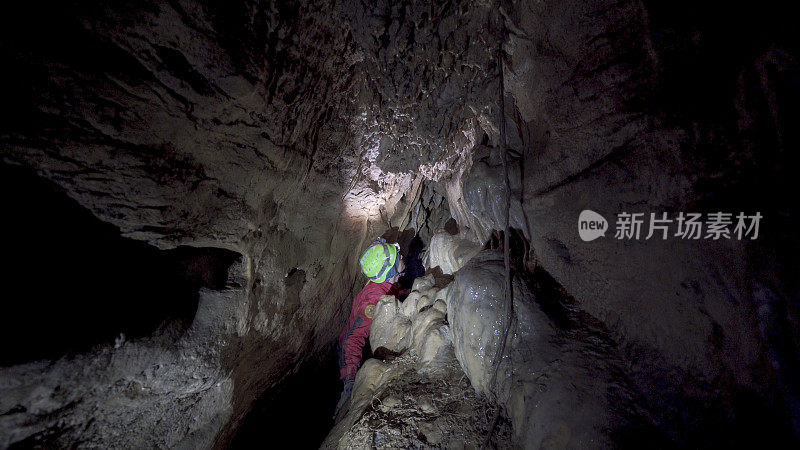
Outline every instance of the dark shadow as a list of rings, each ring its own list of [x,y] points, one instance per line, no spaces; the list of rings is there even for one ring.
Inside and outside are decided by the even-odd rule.
[[[660,404],[649,406],[669,415],[668,420],[655,422],[643,417],[632,417],[628,425],[613,430],[612,436],[618,449],[658,448],[663,449],[683,449],[687,448],[710,449],[797,448],[800,443],[792,433],[791,425],[779,406],[782,401],[774,392],[754,390],[740,387],[724,389],[717,398],[679,396],[657,392],[648,394],[658,397]]]
[[[404,275],[399,278],[399,289],[409,291],[413,285],[415,279],[425,274],[425,269],[422,264],[422,255],[425,249],[425,245],[421,238],[417,235],[414,228],[409,228],[400,232],[398,227],[393,227],[384,232],[381,237],[390,243],[398,243],[400,246],[400,253],[404,258],[406,266]],[[405,299],[407,293],[398,297],[401,301]]]
[[[434,278],[434,284],[437,288],[441,289],[445,287],[455,280],[455,276],[451,274],[444,274],[440,266],[436,266],[425,271],[425,276],[432,274]]]
[[[342,388],[338,375],[337,354],[331,347],[323,356],[321,360],[313,360],[303,363],[295,374],[289,376],[272,389],[263,394],[256,402],[252,410],[244,419],[231,445],[232,449],[270,448],[317,449],[334,425],[332,416]]]
[[[399,280],[400,290],[410,290],[413,285],[415,279],[425,274],[425,269],[422,263],[422,255],[425,249],[425,245],[418,235],[414,235],[405,248],[400,247],[406,263],[405,274]]]
[[[226,285],[228,267],[241,256],[234,252],[218,249],[181,247],[171,251],[161,251],[143,242],[122,238],[117,228],[98,219],[72,199],[58,186],[27,169],[0,164],[0,196],[4,219],[0,222],[4,267],[0,274],[3,300],[0,312],[0,339],[6,343],[0,352],[0,365],[5,366],[84,352],[99,344],[112,344],[123,332],[127,339],[148,336],[161,327],[168,326],[179,335],[192,321],[196,312],[199,288],[221,289]]]
[[[454,218],[450,217],[446,222],[444,226],[445,232],[446,230],[449,234],[454,236],[459,234],[459,227],[457,222]]]
[[[622,412],[624,423],[613,428],[611,434],[617,448],[797,448],[797,442],[786,414],[786,400],[775,388],[753,389],[737,385],[724,377],[715,381],[718,396],[714,397],[690,393],[695,387],[681,386],[668,379],[657,382],[639,379],[641,375],[629,375],[611,366],[619,383],[626,384],[631,376],[638,391],[632,399],[611,395],[613,408]],[[531,263],[526,259],[531,246],[519,230],[512,229],[509,238],[510,259],[513,273],[524,280],[535,301],[554,326],[598,355],[612,355],[617,351],[610,332],[599,320],[582,310],[573,296],[542,267]],[[503,252],[503,231],[493,231],[484,248]]]

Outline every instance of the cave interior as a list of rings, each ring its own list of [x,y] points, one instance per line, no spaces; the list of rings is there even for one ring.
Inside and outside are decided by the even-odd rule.
[[[785,1],[744,5],[721,2],[457,0],[142,1],[130,2],[33,1],[0,7],[3,100],[0,104],[0,186],[3,250],[0,373],[0,448],[797,448],[800,444],[800,216],[793,192],[800,192],[800,179],[791,173],[800,135],[800,28]],[[339,340],[355,296],[367,283],[358,258],[378,236],[398,244],[407,268],[398,282],[404,294],[378,300],[353,391],[340,415]],[[726,234],[681,235],[678,218],[692,212],[710,222],[715,214],[729,213]],[[601,234],[585,239],[579,218],[588,210],[607,223]],[[641,235],[619,233],[627,213],[642,214]],[[737,234],[737,215],[760,223]],[[670,217],[663,239],[654,223]]]

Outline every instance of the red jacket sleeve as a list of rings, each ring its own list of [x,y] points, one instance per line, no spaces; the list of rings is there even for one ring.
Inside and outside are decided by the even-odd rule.
[[[369,336],[374,306],[382,295],[389,293],[393,286],[387,283],[374,284],[370,283],[355,297],[351,314],[352,326],[343,333],[340,339],[343,356],[340,360],[340,378],[355,377],[361,362],[363,348]]]
[[[345,366],[340,371],[340,378],[344,379],[349,377],[354,378],[360,365],[363,348],[368,337],[372,320],[362,317],[360,313],[354,323],[352,328],[348,332],[345,338],[343,347],[344,353]]]

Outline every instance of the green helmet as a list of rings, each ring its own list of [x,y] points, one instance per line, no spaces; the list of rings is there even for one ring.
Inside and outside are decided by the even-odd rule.
[[[385,240],[381,238],[375,241],[362,255],[359,261],[362,271],[371,281],[378,283],[385,282],[389,273],[394,266],[397,260],[398,249],[397,244],[387,244]]]

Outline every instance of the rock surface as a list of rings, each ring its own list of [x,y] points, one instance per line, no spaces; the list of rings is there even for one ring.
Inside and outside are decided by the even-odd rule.
[[[358,395],[354,400],[351,410],[334,428],[324,442],[322,448],[454,448],[459,449],[480,447],[486,437],[491,422],[492,406],[476,394],[453,358],[448,364],[439,365],[437,371],[421,373],[413,358],[407,355],[388,364],[374,359],[368,360],[359,372],[358,378],[364,379],[354,392]],[[490,448],[508,448],[511,444],[510,425],[502,421],[490,443]]]
[[[370,331],[369,340],[373,353],[380,348],[384,348],[393,352],[400,353],[408,349],[411,337],[411,328],[412,326],[410,318],[400,311],[401,307],[395,296],[390,295],[386,295],[381,297],[374,310],[373,325],[370,326]]]
[[[430,447],[453,448],[471,448],[481,446],[488,432],[491,421],[491,404],[473,388],[456,360],[449,326],[445,319],[445,312],[433,308],[431,304],[418,308],[420,295],[443,298],[451,289],[434,287],[432,274],[415,280],[411,295],[399,306],[394,296],[383,296],[379,302],[371,328],[370,340],[374,353],[378,354],[377,348],[384,347],[401,355],[385,362],[374,358],[366,361],[358,372],[347,412],[339,421],[323,443],[323,448],[363,448],[376,447],[399,448]],[[500,448],[511,446],[509,425],[504,422],[492,444]],[[381,337],[385,336],[393,337],[391,341]]]
[[[475,390],[503,405],[512,425],[517,443],[524,448],[548,447],[547,441],[559,441],[559,448],[606,448],[612,444],[611,430],[622,425],[626,419],[619,414],[625,398],[630,397],[622,380],[612,380],[610,368],[620,364],[615,355],[605,349],[559,331],[553,326],[523,282],[514,280],[513,313],[509,314],[505,298],[505,272],[502,255],[492,251],[483,251],[457,272],[448,297],[448,320],[451,324],[456,357]],[[499,362],[497,358],[505,327],[509,327],[508,339]],[[613,383],[621,383],[616,390],[612,389]]]
[[[31,446],[140,447],[202,447],[214,442],[219,431],[231,420],[235,381],[225,364],[220,344],[214,341],[220,336],[235,334],[236,310],[248,304],[241,285],[246,281],[242,261],[231,267],[226,289],[216,291],[202,289],[196,318],[189,330],[180,339],[165,332],[150,338],[127,342],[121,339],[112,347],[108,345],[88,354],[51,362],[46,361],[20,365],[0,371],[0,427],[0,447],[6,448],[15,443]]]
[[[412,293],[401,306],[393,296],[385,296],[380,300],[370,337],[374,353],[380,345],[400,354],[399,359],[388,361],[368,360],[358,372],[349,410],[327,438],[324,448],[359,448],[384,445],[395,448],[426,446],[449,448],[457,444],[452,439],[467,439],[459,445],[477,447],[489,432],[485,417],[470,413],[476,423],[466,426],[464,421],[452,421],[433,404],[450,403],[456,398],[463,408],[474,402],[491,417],[491,404],[499,405],[501,417],[512,426],[501,425],[495,445],[501,448],[517,445],[523,448],[538,448],[554,445],[560,448],[604,448],[613,444],[612,431],[627,424],[626,408],[630,408],[631,393],[623,380],[612,378],[623,365],[602,338],[594,341],[558,330],[549,320],[523,282],[516,280],[511,328],[501,363],[496,367],[497,349],[509,317],[504,298],[505,271],[501,254],[488,250],[478,254],[456,273],[454,281],[444,289],[433,286],[433,275],[416,279]],[[447,308],[446,314],[429,304],[420,308],[418,298],[424,291],[424,297],[440,298]],[[457,386],[467,390],[456,395]],[[465,378],[470,381],[465,387],[460,380]]]
[[[433,235],[425,259],[425,263],[427,267],[440,267],[444,274],[453,274],[462,267],[474,256],[482,249],[480,245],[471,240],[452,235],[444,230],[441,230]]]
[[[797,359],[758,329],[765,317],[797,348],[798,340],[787,323],[797,323],[796,302],[775,300],[794,297],[796,289],[781,265],[796,267],[797,259],[777,249],[784,245],[762,234],[759,240],[647,239],[647,220],[639,239],[619,240],[609,233],[606,238],[583,243],[576,230],[579,213],[586,208],[600,213],[614,226],[616,215],[623,212],[668,213],[674,219],[679,212],[750,212],[770,210],[775,233],[796,249],[791,233],[795,208],[773,202],[796,182],[765,167],[783,162],[778,143],[788,131],[782,119],[769,124],[757,117],[777,116],[756,99],[782,88],[784,109],[796,91],[779,73],[797,73],[798,66],[775,57],[775,47],[783,55],[797,53],[797,46],[762,20],[767,17],[784,26],[775,9],[765,8],[754,22],[739,10],[731,12],[730,28],[714,29],[721,13],[712,7],[688,8],[698,16],[679,18],[650,2],[520,2],[504,5],[505,24],[508,30],[505,103],[512,157],[511,184],[511,227],[520,229],[530,242],[529,259],[552,275],[585,311],[605,324],[625,351],[634,380],[644,392],[658,392],[653,407],[673,411],[670,402],[685,395],[707,405],[716,402],[715,384],[729,393],[740,390],[795,392],[778,409],[797,411],[797,388],[787,380],[796,374]],[[496,155],[478,150],[472,156],[472,167],[442,182],[439,192],[446,192],[448,204],[461,229],[461,236],[483,244],[492,229],[504,229],[502,170]],[[786,374],[764,377],[764,345],[771,347],[769,359]],[[754,39],[739,40],[747,56],[734,50],[728,37],[739,36],[742,29]],[[782,293],[770,301],[760,300],[764,282]],[[752,133],[762,133],[762,149],[753,149]],[[684,25],[698,33],[691,39],[679,37]],[[691,67],[681,65],[686,52],[696,52]],[[676,421],[674,412],[657,413],[657,420]],[[769,76],[759,66],[767,58],[775,71]],[[496,142],[495,127],[483,125],[483,130]],[[749,88],[746,83],[761,76],[760,88]],[[796,433],[800,428],[797,414],[789,412]],[[699,72],[713,72],[715,79],[696,77]],[[786,313],[759,314],[776,306]]]

